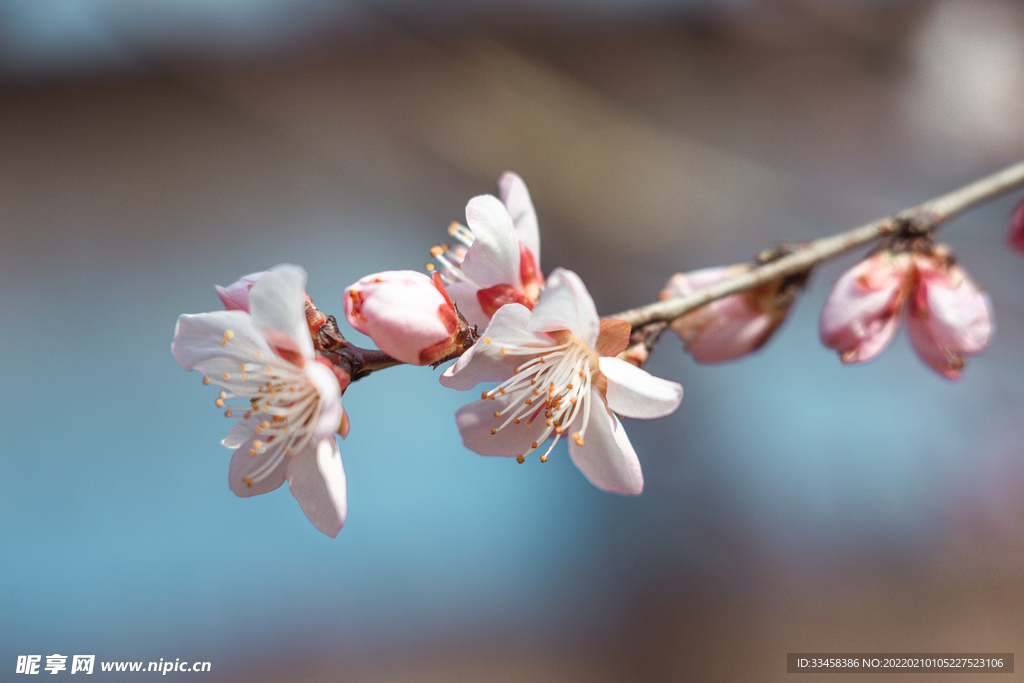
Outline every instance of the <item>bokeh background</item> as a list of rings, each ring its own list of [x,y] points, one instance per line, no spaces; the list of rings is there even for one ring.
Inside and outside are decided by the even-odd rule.
[[[95,654],[98,660],[210,660],[212,673],[174,676],[215,681],[780,681],[788,652],[1024,652],[1024,319],[1023,262],[1002,247],[1004,224],[1019,192],[957,219],[940,234],[993,298],[999,331],[957,384],[942,380],[917,360],[903,335],[875,363],[847,368],[817,341],[817,317],[830,284],[858,255],[819,268],[779,334],[758,354],[725,366],[697,366],[666,336],[648,368],[686,386],[680,411],[663,420],[627,422],[648,482],[638,499],[605,494],[586,483],[560,446],[545,466],[478,457],[462,447],[452,413],[472,397],[442,389],[429,369],[399,368],[358,383],[344,396],[353,431],[341,446],[349,483],[350,518],[336,540],[314,530],[286,489],[251,499],[235,498],[226,487],[230,452],[219,445],[229,426],[213,405],[215,392],[174,364],[169,348],[177,315],[219,308],[213,286],[285,261],[302,264],[320,309],[338,314],[343,287],[376,269],[419,268],[473,195],[491,192],[506,168],[526,179],[540,218],[545,273],[561,264],[584,277],[603,315],[650,302],[672,272],[746,260],[765,247],[850,228],[938,194],[1024,158],[1024,6],[1013,0],[641,0],[414,3],[407,0],[2,0],[0,8],[0,348],[5,390],[0,448],[0,678],[11,679],[17,654]],[[945,675],[942,680],[1011,680],[1007,675]]]

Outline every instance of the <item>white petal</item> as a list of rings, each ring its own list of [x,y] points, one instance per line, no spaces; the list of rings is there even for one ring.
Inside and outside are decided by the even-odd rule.
[[[500,427],[507,417],[494,418],[493,411],[500,411],[509,404],[507,399],[498,398],[494,400],[487,399],[474,402],[457,411],[456,421],[466,447],[481,455],[513,457],[526,453],[545,428],[545,421],[542,414],[528,427],[523,420],[518,424],[511,424],[491,435],[491,430]]]
[[[244,418],[237,421],[231,429],[226,437],[221,441],[223,446],[229,448],[239,448],[241,445],[254,436],[256,427],[265,420],[270,419],[268,415],[264,414],[254,414],[248,418]]]
[[[522,288],[519,269],[520,263],[520,253],[511,218],[506,208],[497,197],[489,195],[481,195],[470,200],[466,209],[467,223],[475,238],[462,263],[462,271],[484,289],[499,284],[510,284]]]
[[[549,336],[530,332],[527,325],[532,315],[527,308],[519,304],[508,304],[498,310],[476,344],[460,357],[456,363],[446,369],[440,379],[442,386],[459,390],[467,390],[481,382],[501,382],[512,376],[514,368],[528,360],[530,356],[508,353],[502,355],[501,350],[505,345],[536,347],[539,352],[555,343]]]
[[[288,458],[279,453],[280,449],[268,448],[262,453],[254,457],[250,455],[249,451],[257,437],[255,433],[236,450],[232,457],[229,469],[229,486],[236,495],[243,497],[248,497],[265,493],[276,489],[285,481]],[[246,484],[245,477],[252,478],[252,474],[263,467],[268,460],[278,460],[270,473],[258,481],[254,480],[252,487]]]
[[[255,327],[262,332],[275,331],[284,333],[297,343],[304,358],[309,359],[313,358],[313,346],[305,316],[304,293],[307,279],[306,272],[299,266],[285,264],[274,268],[257,282],[249,292],[249,301],[250,311]]]
[[[592,402],[590,419],[584,438],[584,446],[579,446],[570,439],[569,451],[572,460],[592,484],[604,490],[630,495],[641,494],[643,487],[643,477],[639,461],[620,422],[605,406],[597,391],[593,390],[590,398]]]
[[[514,225],[514,229],[517,240],[524,245],[534,258],[537,269],[540,270],[540,241],[537,217],[526,185],[518,175],[512,172],[505,172],[499,180],[499,197],[505,205]]]
[[[470,324],[475,325],[482,331],[488,324],[491,318],[483,311],[477,296],[479,288],[473,285],[462,281],[446,285],[446,292],[457,309],[467,320]]]
[[[593,349],[598,336],[600,323],[595,304],[581,279],[573,272],[557,267],[549,277],[536,305],[528,329],[537,332],[553,332],[559,330],[568,330],[576,337],[583,340],[589,348]]]
[[[251,361],[255,350],[270,352],[269,348],[253,325],[250,316],[242,311],[235,310],[181,315],[178,320],[172,345],[172,354],[182,367],[191,371],[198,363],[214,359],[229,358],[233,361]],[[229,330],[232,336],[225,345],[225,335]]]
[[[608,380],[607,396],[608,407],[620,415],[633,418],[650,419],[662,417],[676,411],[683,397],[683,389],[680,384],[656,377],[630,363],[614,357],[600,357],[599,362],[600,371]]]
[[[320,441],[316,448],[311,445],[289,459],[287,474],[290,489],[308,518],[318,530],[335,538],[345,522],[347,511],[347,486],[339,449],[334,437],[330,437]]]
[[[311,382],[319,394],[320,402],[320,412],[317,424],[314,429],[314,440],[328,439],[338,429],[342,416],[342,398],[340,388],[337,379],[331,370],[319,362],[308,363],[305,369],[306,378]]]

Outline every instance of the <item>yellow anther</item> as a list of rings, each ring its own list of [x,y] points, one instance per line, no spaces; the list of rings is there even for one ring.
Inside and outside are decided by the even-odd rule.
[[[522,455],[518,455],[517,457],[517,461],[519,464],[523,464],[525,460],[525,457]]]
[[[484,339],[485,343],[490,344],[492,343],[492,341],[490,337],[485,337]]]
[[[493,435],[497,433],[497,429],[493,428],[490,431],[491,434]]]
[[[517,418],[513,418],[513,423],[516,424],[520,424],[520,420]]]
[[[584,446],[584,442],[582,438],[578,439],[576,439],[575,442],[578,446]]]
[[[546,420],[546,425],[547,427],[551,427],[552,425],[552,421],[553,420],[550,419]]]
[[[490,398],[490,396],[489,392],[485,391],[483,391],[481,397],[482,399],[486,399]]]
[[[570,403],[574,404],[577,402],[577,398],[578,397],[574,396],[569,399]]]
[[[250,456],[254,457],[258,457],[258,452],[255,448],[251,448],[249,451]]]
[[[226,330],[224,333],[222,342],[220,344],[225,347],[229,340],[233,338],[234,334],[231,330]]]
[[[224,380],[229,380],[230,378],[230,377],[229,373],[224,372],[222,376]]]
[[[203,379],[203,383],[204,385],[208,385],[210,382],[210,380],[208,376],[204,376]]]
[[[572,434],[572,438],[577,441],[581,439],[581,435],[579,432],[575,432],[577,433]]]
[[[495,411],[493,414],[495,418],[496,418],[500,417],[500,413],[499,411]]]
[[[233,413],[230,409],[225,411],[225,417],[232,417]]]
[[[573,388],[573,386],[570,382],[566,387],[567,390],[572,390]]]
[[[525,405],[532,405],[532,399],[526,399],[524,402]]]
[[[428,264],[425,264],[425,269],[429,272],[434,270],[435,268],[434,264],[430,263],[426,263]]]
[[[500,394],[504,395],[506,392],[504,388],[499,388],[499,390]]]
[[[247,378],[247,377],[246,373],[242,372],[240,378],[242,380],[246,380]]]
[[[220,391],[219,394],[220,399],[226,399],[227,397],[227,395],[225,391]]]
[[[500,354],[502,355],[506,355],[506,350],[503,346],[500,350]]]
[[[218,408],[223,408],[225,403],[223,399],[221,398],[217,398],[219,399],[216,399],[215,403]]]
[[[532,447],[534,449],[538,448],[538,443],[536,441],[532,442]]]
[[[540,462],[545,463],[547,462],[548,458],[549,457],[545,454],[540,457]]]
[[[532,425],[532,421],[528,421],[525,423],[527,427],[531,427]]]
[[[583,376],[584,378],[584,374],[582,370],[579,370],[578,372],[578,376],[582,378]]]
[[[556,434],[560,435],[563,433],[563,429],[561,426],[557,426],[555,429]]]
[[[246,411],[243,416],[246,420],[247,419],[252,416],[253,412],[251,411]]]
[[[536,380],[534,379],[532,379],[530,383],[531,383],[531,386],[536,384]]]
[[[549,418],[553,417],[553,413],[550,411],[546,411],[545,413],[545,417],[548,418]]]
[[[246,487],[251,487],[253,486],[253,482],[251,478],[247,476],[244,476],[243,479],[244,483],[248,486]]]
[[[513,374],[518,374],[520,370],[519,369],[518,367],[513,370]]]
[[[264,444],[263,445],[263,441],[257,440],[253,442],[253,448],[258,449],[262,448]]]
[[[286,416],[278,414],[273,415],[273,421],[276,423],[283,422],[287,419]]]

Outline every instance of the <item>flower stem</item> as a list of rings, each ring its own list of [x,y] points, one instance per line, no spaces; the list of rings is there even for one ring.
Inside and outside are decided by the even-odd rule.
[[[1024,184],[1024,160],[991,175],[902,211],[845,232],[795,245],[794,252],[742,274],[684,296],[653,303],[606,317],[624,321],[634,328],[655,322],[668,322],[720,298],[752,289],[787,276],[807,272],[818,264],[882,237],[903,231],[919,233],[929,232],[949,218],[965,210]]]

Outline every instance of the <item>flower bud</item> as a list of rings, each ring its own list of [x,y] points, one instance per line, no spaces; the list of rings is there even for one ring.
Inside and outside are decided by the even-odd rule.
[[[1007,233],[1006,237],[1008,246],[1013,250],[1024,255],[1024,202],[1021,202],[1014,210],[1009,219]]]
[[[427,365],[440,361],[458,348],[457,340],[461,329],[461,322],[440,281],[440,276],[435,274],[434,279],[415,271],[388,271],[365,276],[345,290],[344,303],[347,319],[354,328],[371,337],[380,349],[402,362],[417,365]]]
[[[964,269],[954,263],[940,246],[934,254],[916,254],[914,258],[918,273],[918,281],[909,303],[908,332],[911,341],[920,358],[940,374],[950,379],[957,379],[964,364],[963,356],[980,352],[987,344],[993,328],[989,298],[971,279]]]
[[[249,292],[253,285],[270,271],[262,271],[244,276],[234,283],[225,288],[215,284],[216,290],[227,310],[240,310],[247,313],[249,312]]]
[[[699,363],[712,363],[735,359],[760,348],[776,330],[785,317],[792,302],[792,291],[779,280],[745,292],[724,297],[680,317],[670,324],[671,329],[679,335],[686,349]],[[658,297],[662,300],[686,295],[748,271],[753,267],[748,264],[708,268],[672,276]]]
[[[837,280],[824,306],[820,323],[820,338],[825,345],[838,351],[844,363],[864,362],[873,358],[881,352],[893,338],[898,326],[901,308],[912,283],[913,265],[911,254],[883,250],[856,264]]]

